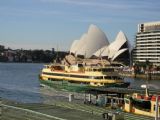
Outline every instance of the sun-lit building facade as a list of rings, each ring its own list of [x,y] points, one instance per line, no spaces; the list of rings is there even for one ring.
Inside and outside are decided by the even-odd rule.
[[[160,21],[158,22],[153,22],[143,23],[138,25],[138,31],[136,35],[135,50],[134,48],[133,58],[133,62],[134,64],[138,62],[142,62],[143,63],[147,61],[148,61],[154,65],[158,65],[159,67],[160,63]]]

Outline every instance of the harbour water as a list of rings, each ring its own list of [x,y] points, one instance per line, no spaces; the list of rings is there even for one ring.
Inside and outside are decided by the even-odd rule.
[[[40,83],[38,79],[38,74],[39,76],[40,71],[43,67],[43,64],[33,63],[0,63],[0,97],[12,100],[29,103],[39,103],[43,101],[43,96],[40,91]],[[146,83],[146,81],[141,79],[124,78],[126,79],[124,80],[131,82],[131,87],[136,87],[140,88],[141,85]],[[153,81],[149,81],[149,84],[153,86],[160,86],[160,80],[151,80]]]
[[[13,100],[24,102],[40,102],[42,101],[42,97],[40,93],[39,92],[40,84],[38,79],[38,75],[40,71],[43,66],[43,64],[22,63],[0,63],[0,97]]]

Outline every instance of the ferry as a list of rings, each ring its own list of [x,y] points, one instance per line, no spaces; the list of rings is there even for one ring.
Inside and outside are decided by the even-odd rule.
[[[139,114],[152,117],[159,115],[158,116],[160,115],[160,103],[158,102],[156,102],[160,100],[160,96],[158,96],[157,100],[156,99],[157,95],[148,95],[150,96],[146,95],[137,93],[133,93],[132,95],[126,95],[124,99],[125,104],[124,105],[124,109],[126,112],[130,112],[135,114]],[[158,106],[156,111],[156,105]]]
[[[129,85],[129,83],[128,82],[124,82],[123,78],[120,77],[117,71],[111,66],[88,66],[80,63],[73,65],[64,65],[56,63],[54,64],[45,65],[45,66],[42,70],[40,76],[40,80],[42,84],[45,84],[58,89],[61,89],[73,91],[84,91],[90,88],[97,87],[110,87],[108,86],[114,87],[112,86],[119,87],[128,87]]]

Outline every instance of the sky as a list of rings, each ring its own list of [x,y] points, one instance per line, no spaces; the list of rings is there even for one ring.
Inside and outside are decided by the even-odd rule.
[[[13,49],[21,49],[19,48],[28,49],[45,49],[51,50],[51,48],[68,51],[73,41],[79,39],[83,33],[86,33],[90,24],[93,24],[97,26],[103,31],[104,31],[110,43],[114,40],[118,32],[121,30],[125,33],[132,46],[134,46],[135,36],[137,29],[137,24],[147,22],[160,21],[160,0],[0,0],[0,45],[4,45],[6,48],[9,47]]]

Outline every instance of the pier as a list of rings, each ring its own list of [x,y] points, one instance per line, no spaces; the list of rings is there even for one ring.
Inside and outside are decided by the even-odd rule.
[[[90,89],[85,91],[84,102],[84,103],[97,105],[100,106],[110,106],[112,108],[116,108],[114,109],[121,108],[123,106],[124,102],[124,98],[126,94],[130,94],[135,93],[145,94],[145,89],[125,88],[117,88],[113,87],[109,88],[105,88],[101,87],[103,88],[96,88]],[[153,94],[160,94],[160,90],[152,90],[154,89],[148,91],[150,92],[148,93]]]
[[[109,112],[113,112],[115,111],[107,107],[101,107],[90,105],[79,103],[63,101],[51,101],[51,102],[47,104],[32,103],[22,103],[10,102],[2,101],[1,106],[2,114],[1,112],[0,119],[5,120],[29,120],[76,120],[83,120],[87,119],[94,120],[105,120],[102,118],[102,114],[105,113]],[[154,120],[154,118],[141,115],[137,115],[129,113],[126,113],[121,111],[120,113],[124,114],[124,119],[127,120]]]
[[[102,87],[100,88],[95,88],[87,90],[86,93],[97,94],[110,94],[108,93],[114,94],[112,93],[121,94],[125,94],[136,93],[134,92],[138,93],[142,93],[145,92],[145,89],[131,88],[124,88],[112,87],[106,88]],[[150,89],[149,88],[149,92],[153,94],[160,94],[160,90]]]

